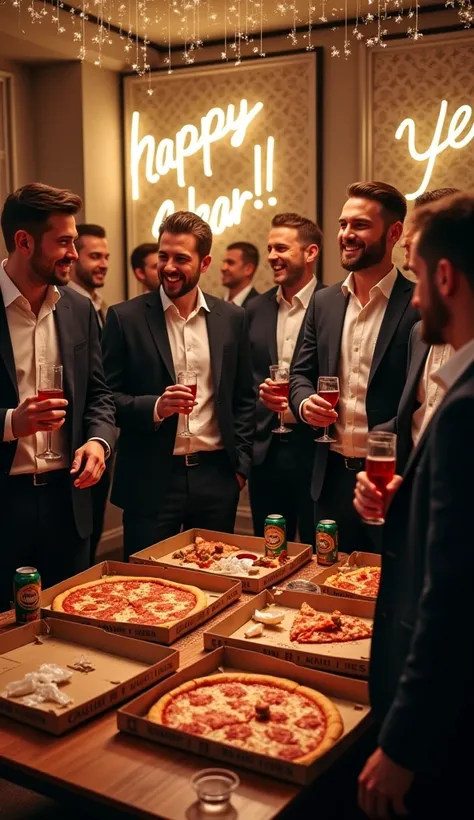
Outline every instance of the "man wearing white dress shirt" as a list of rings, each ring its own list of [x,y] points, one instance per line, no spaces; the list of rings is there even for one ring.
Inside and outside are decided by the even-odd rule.
[[[257,248],[251,243],[240,241],[231,244],[227,247],[225,256],[221,264],[222,284],[227,290],[224,299],[238,306],[247,307],[252,299],[259,295],[258,291],[251,285],[259,263],[259,253]]]
[[[207,223],[191,212],[177,212],[167,218],[159,231],[159,270],[161,285],[158,290],[109,308],[102,340],[105,373],[114,395],[120,436],[111,501],[123,509],[125,556],[133,553],[185,529],[197,527],[233,532],[239,494],[250,470],[254,426],[255,400],[245,310],[201,291],[199,284],[211,261],[212,233]],[[177,383],[179,372],[193,370],[197,377],[197,393],[195,401],[190,388]],[[184,414],[189,416],[190,437],[184,437]]]
[[[78,257],[72,265],[69,287],[91,300],[97,315],[100,328],[102,329],[105,323],[107,307],[99,292],[104,286],[109,267],[110,255],[108,243],[105,230],[102,226],[93,224],[81,224],[76,226],[77,236],[75,244]]]
[[[92,528],[91,487],[100,479],[115,438],[113,399],[104,379],[96,319],[90,302],[66,288],[72,263],[77,257],[74,241],[76,235],[75,216],[82,204],[80,198],[69,192],[33,182],[11,194],[4,204],[1,221],[8,257],[0,266],[0,514],[2,524],[2,546],[0,552],[0,609],[6,608],[11,598],[12,577],[17,566],[32,565],[38,568],[46,587],[87,567],[89,562],[89,538]],[[38,401],[40,364],[63,365],[64,398]],[[55,460],[44,459],[47,433],[53,433],[53,448],[60,456]]]
[[[368,527],[363,526],[352,505],[356,475],[364,466],[368,431],[391,418],[395,414],[405,382],[408,341],[412,327],[419,316],[410,303],[414,287],[394,266],[391,253],[401,236],[406,210],[406,200],[399,191],[383,182],[360,182],[351,185],[339,219],[339,242],[342,267],[349,273],[345,280],[316,294],[306,314],[303,343],[294,363],[290,383],[290,403],[294,413],[314,428],[334,424],[334,444],[316,443],[312,487],[316,519],[335,519],[339,527],[339,545],[342,550],[374,549],[373,535]],[[316,393],[319,376],[339,376],[340,396],[337,411]]]

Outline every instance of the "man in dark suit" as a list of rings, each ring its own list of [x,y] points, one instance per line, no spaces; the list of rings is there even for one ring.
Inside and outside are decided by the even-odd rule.
[[[314,292],[324,287],[316,278],[316,264],[322,242],[322,233],[315,223],[297,214],[287,213],[274,216],[268,240],[268,260],[273,269],[276,286],[252,301],[247,310],[255,386],[259,393],[257,408],[257,424],[253,450],[253,464],[249,487],[254,530],[255,535],[263,536],[265,516],[272,512],[283,514],[287,522],[287,538],[294,541],[297,531],[302,542],[313,544],[315,539],[313,504],[310,491],[311,475],[314,457],[314,435],[311,429],[297,420],[284,400],[275,396],[274,383],[269,379],[270,365],[280,363],[289,366],[298,353],[303,339],[303,323],[306,310]],[[285,425],[292,432],[279,435],[271,432],[278,424],[278,413],[285,410]]]
[[[259,263],[259,252],[255,245],[248,242],[239,241],[233,243],[228,246],[223,260],[221,264],[222,284],[227,290],[225,300],[242,307],[247,307],[251,300],[258,296],[259,292],[251,285]]]
[[[159,232],[159,257],[160,289],[109,309],[102,340],[106,376],[114,394],[120,435],[111,501],[123,509],[125,556],[179,532],[181,527],[200,527],[232,532],[240,493],[250,469],[254,428],[255,402],[246,317],[242,309],[203,293],[199,287],[200,276],[210,267],[212,235],[209,226],[193,213],[177,212],[166,219]],[[197,375],[197,396],[194,402],[191,388],[176,383],[179,372],[194,371]],[[190,437],[184,437],[184,414],[189,415]]]
[[[0,504],[2,527],[2,548],[0,552],[0,609],[9,606],[14,568],[23,565],[37,566],[45,587],[87,568],[89,561],[89,538],[92,528],[91,488],[101,478],[115,438],[113,398],[104,380],[96,316],[91,303],[66,287],[72,262],[78,257],[74,244],[76,233],[74,216],[82,206],[80,198],[69,192],[33,182],[11,194],[4,204],[1,220],[8,258],[0,267],[1,298],[0,303]],[[41,364],[63,367],[64,399],[38,400],[39,374]],[[44,458],[47,433],[53,433],[53,448],[58,456],[54,461]]]
[[[422,314],[422,337],[427,344],[450,343],[456,352],[435,376],[446,392],[443,400],[410,457],[402,478],[397,475],[387,489],[391,505],[386,516],[382,575],[374,626],[371,663],[370,691],[374,713],[382,725],[378,749],[369,759],[359,779],[361,807],[375,820],[410,807],[412,817],[460,817],[470,796],[470,756],[461,751],[474,729],[474,690],[472,620],[472,600],[474,509],[472,501],[474,493],[472,427],[474,416],[474,258],[471,239],[474,234],[474,195],[457,194],[414,212],[414,239],[410,252],[410,266],[419,279],[413,301]],[[374,508],[380,508],[381,497],[362,471],[358,478],[354,504],[361,515],[369,516]]]
[[[341,212],[339,235],[342,267],[350,272],[345,281],[315,293],[306,314],[303,343],[293,365],[290,383],[290,402],[293,412],[314,428],[335,423],[335,444],[316,444],[311,492],[315,503],[315,519],[335,519],[339,528],[339,545],[342,550],[379,549],[377,533],[371,534],[355,513],[352,503],[356,472],[363,469],[368,430],[394,416],[405,383],[408,339],[417,315],[410,303],[414,287],[394,266],[391,253],[401,235],[406,209],[405,199],[396,189],[383,183],[355,183],[348,188],[348,199]],[[340,387],[338,413],[316,393],[319,376],[338,376]]]

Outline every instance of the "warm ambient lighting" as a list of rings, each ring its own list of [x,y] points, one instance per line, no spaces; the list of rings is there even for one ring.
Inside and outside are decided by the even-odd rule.
[[[395,133],[396,139],[401,140],[406,129],[408,133],[408,150],[414,161],[427,163],[424,176],[419,188],[415,192],[406,194],[407,200],[413,200],[427,190],[438,156],[448,148],[459,149],[466,147],[474,138],[474,124],[462,139],[458,139],[469,124],[472,116],[472,107],[467,104],[460,106],[453,115],[450,122],[446,139],[441,142],[441,136],[445,122],[448,105],[447,100],[442,100],[439,113],[438,119],[430,146],[423,152],[418,151],[415,144],[416,132],[416,122],[411,118],[405,119],[398,127]]]

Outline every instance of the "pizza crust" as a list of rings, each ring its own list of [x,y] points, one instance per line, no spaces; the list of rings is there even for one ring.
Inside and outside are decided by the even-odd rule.
[[[116,575],[114,576],[105,576],[101,578],[72,587],[55,597],[51,606],[51,610],[71,614],[65,612],[64,605],[65,600],[73,593],[79,590],[85,590],[106,583],[117,583],[125,581],[139,581],[155,583],[177,589],[184,590],[193,594],[196,599],[196,603],[193,609],[184,617],[188,618],[206,608],[208,603],[206,593],[194,586],[179,583],[169,580],[161,578],[154,578],[143,576],[126,576]],[[176,618],[167,622],[156,624],[162,628],[168,628],[179,622],[183,618]],[[93,620],[100,620],[100,618],[93,618]]]
[[[336,742],[342,736],[344,729],[344,725],[339,711],[329,698],[317,691],[308,687],[298,685],[296,693],[306,697],[314,702],[324,713],[326,720],[326,731],[323,739],[317,748],[297,760],[298,763],[308,765],[325,754]]]

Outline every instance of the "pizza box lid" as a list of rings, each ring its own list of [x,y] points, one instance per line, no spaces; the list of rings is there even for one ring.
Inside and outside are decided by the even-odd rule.
[[[117,722],[119,730],[171,747],[182,752],[190,752],[228,764],[245,768],[297,784],[305,785],[313,781],[341,756],[365,731],[371,723],[367,682],[301,667],[286,661],[229,647],[221,647],[181,670],[119,709],[117,713]],[[339,709],[344,723],[344,735],[324,756],[308,765],[281,760],[190,734],[151,722],[146,716],[149,710],[163,695],[189,680],[226,671],[224,672],[245,672],[270,675],[291,680],[318,690],[329,697]]]
[[[279,658],[305,667],[357,677],[368,678],[369,668],[371,638],[365,638],[354,642],[325,644],[300,644],[290,641],[289,632],[294,617],[304,601],[318,611],[331,612],[336,608],[345,615],[354,615],[372,626],[375,607],[373,602],[352,600],[343,598],[335,602],[333,597],[325,595],[307,594],[282,590],[267,590],[222,619],[219,623],[204,632],[204,645],[206,649],[213,649],[223,645],[259,652],[267,656]],[[249,625],[256,623],[251,619],[256,608],[261,610],[270,605],[286,612],[284,621],[279,626],[265,626],[262,636],[246,639],[245,632]]]
[[[322,592],[329,595],[363,601],[374,602],[375,598],[357,594],[352,592],[340,590],[325,584],[325,580],[331,576],[340,572],[347,566],[353,569],[360,567],[368,566],[381,567],[381,555],[369,553],[365,552],[355,551],[350,554],[345,562],[339,562],[324,570],[310,580],[319,586]]]
[[[178,550],[188,547],[194,543],[196,537],[200,536],[206,540],[220,541],[241,548],[242,552],[255,554],[262,557],[265,553],[264,539],[258,537],[241,535],[196,528],[184,531],[134,554],[130,558],[131,562],[171,567],[180,567],[184,569],[177,559],[172,559],[172,554]],[[213,577],[232,577],[240,581],[244,592],[256,594],[273,585],[292,574],[312,558],[313,553],[312,546],[294,542],[288,542],[287,547],[289,559],[285,564],[276,568],[260,568],[259,576],[225,575],[196,567],[194,571]]]
[[[83,623],[102,628],[110,633],[152,641],[168,645],[192,630],[200,624],[210,619],[225,607],[239,599],[241,595],[241,583],[231,578],[218,576],[204,575],[195,571],[158,566],[154,564],[150,566],[113,561],[104,561],[41,592],[41,613],[43,617],[58,618],[77,623]],[[86,616],[53,611],[51,605],[56,596],[75,586],[112,575],[122,575],[161,578],[197,587],[207,593],[209,602],[207,607],[167,628],[163,627],[121,622],[113,622],[90,618]]]
[[[179,663],[179,653],[169,648],[107,633],[96,627],[50,618],[39,620],[0,635],[0,713],[55,735],[61,735],[109,708],[117,705],[177,670]],[[89,673],[73,671],[71,681],[58,687],[73,698],[73,703],[65,707],[49,702],[33,707],[23,704],[22,699],[8,698],[3,694],[8,683],[22,679],[25,674],[37,670],[41,664],[55,663],[62,668],[70,667],[83,659],[95,668]]]

